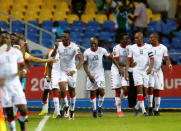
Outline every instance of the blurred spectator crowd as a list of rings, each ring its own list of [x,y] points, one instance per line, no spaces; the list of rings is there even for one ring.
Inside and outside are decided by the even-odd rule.
[[[151,10],[146,0],[9,0],[8,2],[5,0],[0,0],[0,10],[10,14],[20,19],[44,29],[51,32],[55,28],[60,28],[64,30],[70,30],[71,34],[71,40],[87,48],[89,47],[89,41],[91,37],[95,36],[99,37],[100,41],[106,45],[106,48],[110,49],[116,44],[120,42],[120,34],[127,32],[129,35],[130,39],[134,44],[134,36],[135,32],[140,31],[144,33],[144,42],[149,42],[149,34],[154,32],[158,33],[160,37],[160,41],[169,48],[169,52],[172,53],[179,52],[181,48],[181,4],[180,0],[175,0],[175,4],[177,5],[176,10],[175,19],[169,20],[168,16],[166,11],[156,13]],[[40,39],[40,33],[35,27],[27,26],[27,39],[28,39],[34,42],[39,43]],[[12,20],[12,33],[18,33],[21,35],[25,35],[25,25],[20,21],[16,20]],[[9,17],[4,15],[0,14],[0,27],[4,29],[9,30]],[[42,42],[44,47],[50,48],[52,40],[50,35],[46,33],[42,33]],[[173,59],[172,60],[179,64],[181,63],[181,59],[179,55],[172,55]]]

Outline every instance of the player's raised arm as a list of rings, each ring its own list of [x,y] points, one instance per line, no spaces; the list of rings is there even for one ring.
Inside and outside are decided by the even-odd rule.
[[[55,47],[51,55],[51,57],[54,57],[56,54],[57,48],[58,50],[59,43],[57,41],[55,44]]]
[[[49,63],[53,63],[57,62],[57,59],[52,58],[48,59],[43,59],[36,57],[30,55],[28,59],[27,60],[31,62],[38,63],[47,63],[45,62]]]

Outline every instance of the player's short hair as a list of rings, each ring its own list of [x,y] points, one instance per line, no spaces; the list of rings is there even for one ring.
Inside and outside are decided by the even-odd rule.
[[[126,33],[121,33],[120,35],[120,39],[124,38],[122,37],[129,35]]]
[[[98,37],[91,37],[90,40],[97,39],[95,40],[99,41]]]
[[[17,35],[14,33],[9,34],[15,36]]]
[[[66,30],[62,33],[66,33],[70,34],[70,31],[68,30]]]
[[[2,34],[11,34],[7,31],[2,31],[1,35]]]
[[[56,39],[61,39],[61,36],[56,36]]]
[[[21,40],[24,41],[23,38],[18,37],[20,38],[16,39],[15,38],[15,43],[13,44],[18,45],[19,45],[19,43]]]
[[[159,39],[159,37],[157,33],[153,33],[150,35],[152,35],[158,39]]]

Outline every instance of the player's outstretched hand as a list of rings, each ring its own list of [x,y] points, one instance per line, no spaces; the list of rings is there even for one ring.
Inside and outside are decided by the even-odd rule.
[[[27,71],[28,70],[24,69],[20,71],[20,75],[21,77],[25,77],[27,73]]]
[[[51,57],[52,58],[48,59],[48,62],[53,63],[57,62],[58,60],[59,59],[55,59]]]
[[[69,76],[73,76],[74,75],[76,71],[71,71],[66,74]]]
[[[125,72],[125,80],[129,81],[127,80],[129,80],[129,76],[128,72]]]
[[[147,75],[151,73],[152,69],[150,68],[148,68],[147,71]]]

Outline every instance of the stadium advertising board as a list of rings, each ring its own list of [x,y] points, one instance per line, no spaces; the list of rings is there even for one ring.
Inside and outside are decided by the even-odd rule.
[[[43,89],[44,79],[44,67],[30,67],[27,76],[26,91],[26,95],[27,99],[41,99]],[[179,66],[173,66],[174,70],[170,75],[168,67],[165,66],[164,68],[165,74],[164,72],[165,80],[164,78],[165,89],[166,90],[162,91],[162,97],[181,97],[181,66],[177,65]],[[79,76],[78,79],[81,79],[81,76]],[[107,88],[109,88],[108,86]],[[79,93],[78,91],[77,93]],[[114,97],[113,95],[112,97]]]

